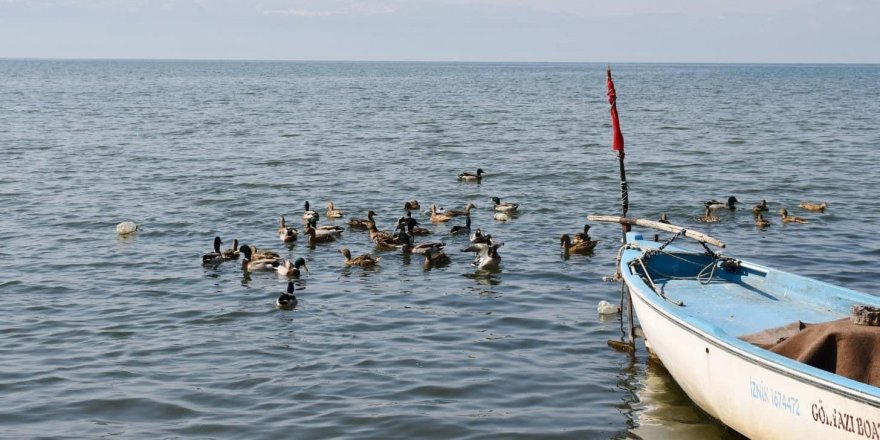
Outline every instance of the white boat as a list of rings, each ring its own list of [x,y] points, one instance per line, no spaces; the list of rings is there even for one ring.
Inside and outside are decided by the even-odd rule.
[[[880,391],[875,380],[880,376],[880,327],[851,324],[849,320],[852,305],[880,306],[880,298],[752,263],[725,257],[709,248],[705,243],[724,244],[702,234],[644,220],[591,216],[595,220],[654,227],[696,238],[704,245],[697,251],[646,240],[640,233],[628,232],[620,257],[619,273],[626,286],[648,348],[657,357],[693,402],[709,414],[747,437],[757,439],[880,439]],[[837,359],[837,368],[819,367],[776,353],[782,347],[806,343],[831,349],[833,355],[851,354],[843,344],[854,341],[871,341],[856,359]],[[832,334],[830,340],[816,340],[821,329],[847,329],[841,334]],[[863,370],[874,379],[844,377],[853,373],[849,370]],[[824,323],[802,329],[798,323]]]

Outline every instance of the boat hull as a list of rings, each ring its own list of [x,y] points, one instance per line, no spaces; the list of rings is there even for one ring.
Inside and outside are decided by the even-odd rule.
[[[630,273],[625,256],[621,263],[621,269],[630,292],[634,311],[650,348],[690,398],[706,412],[747,437],[758,439],[799,438],[846,439],[880,439],[880,400],[876,388],[864,384],[852,385],[848,379],[830,377],[836,376],[758,348],[727,334],[721,329],[682,313],[683,307],[670,303],[653,291],[640,276]]]

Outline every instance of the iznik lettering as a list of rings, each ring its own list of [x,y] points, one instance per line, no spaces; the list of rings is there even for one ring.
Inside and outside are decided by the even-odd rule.
[[[783,410],[795,415],[800,415],[799,399],[774,389],[770,386],[754,379],[750,378],[750,394],[754,399],[767,404],[775,408]]]

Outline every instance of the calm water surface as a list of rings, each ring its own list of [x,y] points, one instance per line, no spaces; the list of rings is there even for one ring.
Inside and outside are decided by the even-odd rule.
[[[579,64],[282,63],[0,60],[0,296],[0,436],[117,437],[622,438],[726,438],[735,436],[694,407],[662,367],[648,362],[643,347],[634,358],[607,348],[606,340],[622,338],[620,320],[596,315],[599,300],[617,301],[620,286],[600,281],[613,272],[619,229],[595,224],[592,233],[602,241],[593,255],[561,258],[557,237],[582,229],[587,213],[619,213],[616,159],[612,152],[602,65]],[[703,200],[735,195],[749,206],[763,199],[809,218],[808,224],[755,230],[748,209],[723,214],[723,222],[699,228],[729,243],[725,253],[871,293],[880,249],[874,240],[880,221],[873,190],[880,179],[880,66],[775,65],[615,65],[621,118],[627,145],[632,214],[651,219],[666,211],[674,223],[692,227]],[[330,200],[352,217],[375,209],[380,229],[390,229],[409,198],[451,209],[475,202],[473,223],[504,242],[500,273],[477,273],[461,249],[466,241],[417,213],[453,258],[449,266],[424,272],[420,259],[386,251],[377,270],[345,269],[336,247],[347,246],[355,254],[375,251],[364,232],[346,231],[340,243],[310,249],[302,243],[282,246],[275,233],[280,213],[296,224],[305,200],[321,208]],[[215,234],[306,259],[312,271],[299,281],[299,306],[292,313],[275,310],[273,302],[287,282],[270,273],[244,276],[236,263],[207,269],[199,265]],[[522,215],[504,224],[492,220],[491,196],[522,203]],[[132,238],[117,238],[114,224],[133,219],[144,229]],[[454,175],[481,167],[488,173],[481,184],[460,184]],[[801,213],[795,206],[802,200],[830,202],[826,214]]]

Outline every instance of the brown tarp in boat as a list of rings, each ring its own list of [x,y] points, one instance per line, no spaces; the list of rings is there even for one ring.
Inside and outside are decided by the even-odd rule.
[[[739,337],[741,339],[787,357],[807,364],[860,382],[880,387],[880,327],[853,324],[848,317],[844,319],[816,324],[807,324],[797,321],[787,325]]]

